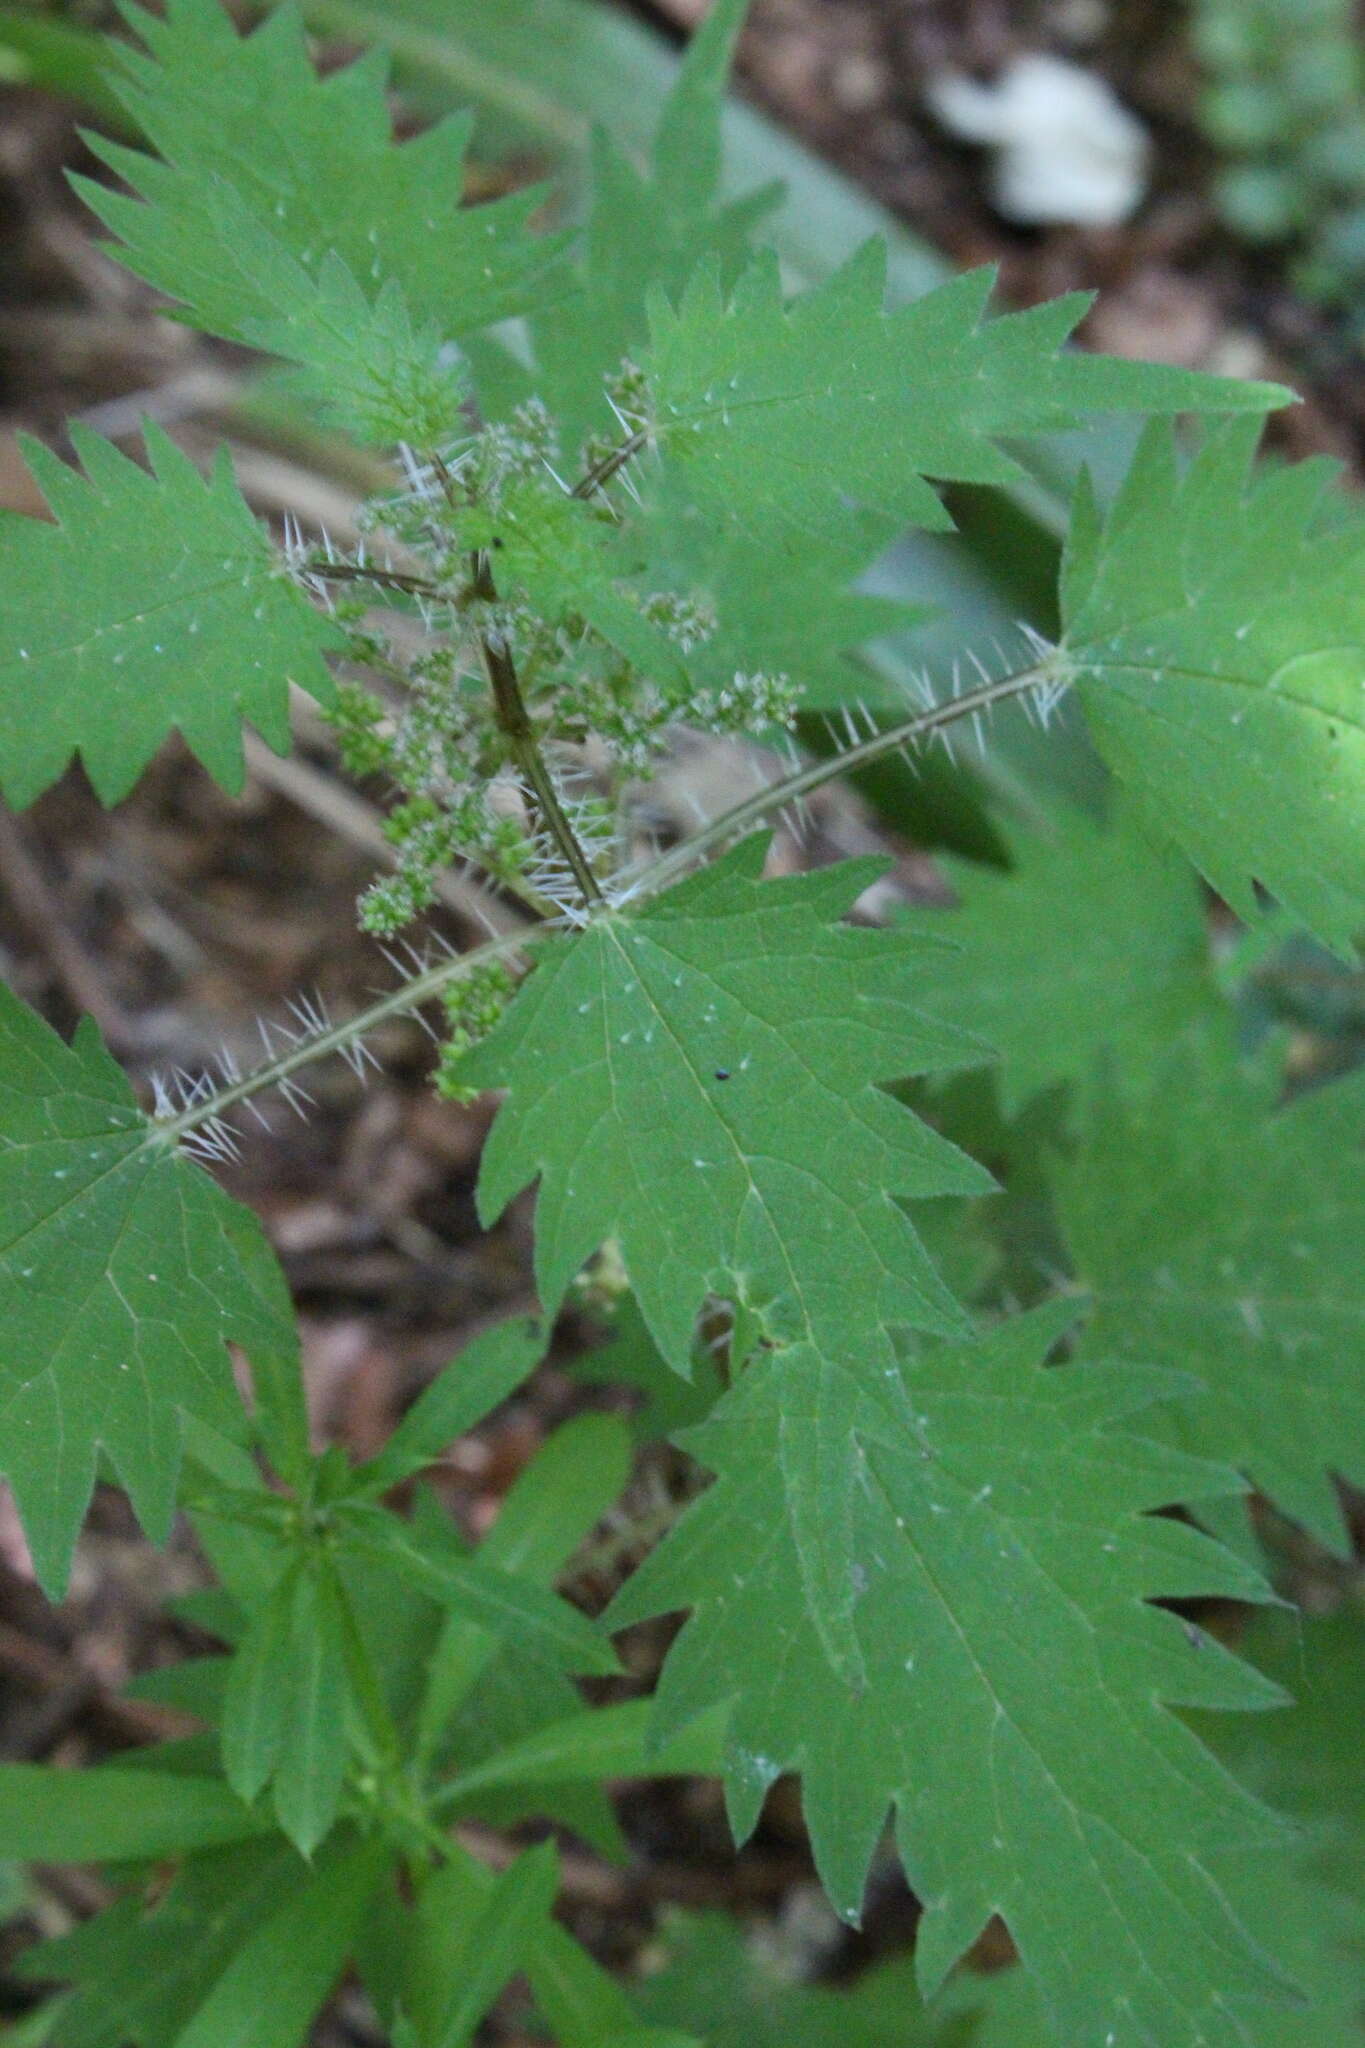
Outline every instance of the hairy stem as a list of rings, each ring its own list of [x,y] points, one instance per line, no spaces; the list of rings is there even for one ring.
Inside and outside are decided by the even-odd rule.
[[[532,793],[541,822],[573,875],[586,905],[597,908],[605,901],[592,867],[560,803],[550,772],[542,756],[509,652],[501,639],[487,633],[480,635],[480,646],[492,694],[497,725],[507,740],[511,754]],[[486,554],[480,553],[473,558],[471,570],[475,593],[482,599],[495,603],[497,593]]]
[[[351,1018],[300,1040],[286,1051],[170,1118],[155,1121],[148,1142],[172,1144],[247,1100],[280,1085],[305,1066],[352,1046],[386,1021],[411,1010],[492,961],[514,956],[558,928],[548,918],[542,925],[498,938],[470,951],[435,963]]]
[[[603,455],[585,474],[569,493],[576,500],[588,500],[618,473],[635,455],[643,450],[649,439],[649,430],[642,428],[636,430],[620,444]]]
[[[808,764],[725,812],[644,869],[628,895],[636,898],[657,893],[708,853],[843,774],[920,741],[960,719],[1060,681],[1056,659],[1047,654],[1034,665],[963,694],[876,733],[840,754]],[[356,1016],[292,1045],[286,1052],[173,1117],[156,1121],[148,1142],[172,1144],[255,1095],[280,1084],[304,1066],[355,1043],[388,1018],[406,1012],[491,961],[515,955],[564,926],[564,920],[547,919],[540,926],[496,939],[470,952],[437,963]],[[594,878],[597,902],[602,900]]]
[[[422,576],[375,565],[327,561],[325,558],[306,562],[306,574],[322,581],[364,583],[386,590],[438,599],[446,595],[439,586]]]
[[[884,729],[830,757],[816,761],[776,781],[730,809],[648,865],[628,895],[653,895],[709,853],[744,831],[801,799],[829,782],[916,743],[951,724],[1016,697],[1022,697],[1058,679],[1054,662],[1049,656],[1025,669],[982,685]]]

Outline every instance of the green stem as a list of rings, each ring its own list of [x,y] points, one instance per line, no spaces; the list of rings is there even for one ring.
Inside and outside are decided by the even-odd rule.
[[[429,1857],[448,1858],[451,1846],[421,1796],[403,1773],[403,1738],[387,1702],[374,1660],[360,1628],[350,1596],[335,1565],[329,1560],[327,1565],[338,1604],[348,1676],[376,1757],[381,1786],[379,1809],[396,1847],[420,1839]]]
[[[557,927],[548,919],[542,926],[508,935],[426,969],[355,1016],[303,1040],[275,1058],[173,1117],[154,1122],[147,1142],[170,1145],[253,1096],[275,1087],[301,1068],[353,1044],[392,1017],[406,1013],[489,962],[513,956],[550,934]]]
[[[448,596],[441,588],[424,577],[382,567],[322,560],[308,560],[305,566],[305,573],[322,581],[366,583],[382,589],[439,600]]]
[[[542,824],[574,876],[585,903],[592,908],[601,907],[605,899],[585,853],[563,809],[538,744],[528,710],[522,696],[514,664],[503,640],[489,634],[480,634],[480,646],[493,699],[496,723],[508,742],[510,753],[532,792]],[[496,603],[497,593],[487,556],[481,552],[472,559],[472,581],[477,597]]]
[[[640,876],[630,894],[635,897],[654,895],[712,850],[840,776],[922,739],[958,720],[1031,691],[1059,677],[1054,659],[1045,656],[1038,664],[964,694],[874,734],[840,754],[811,763],[720,815],[702,830],[653,862]],[[176,1117],[155,1122],[147,1142],[172,1144],[245,1100],[276,1085],[315,1060],[343,1050],[390,1017],[404,1013],[492,960],[510,957],[562,928],[562,920],[547,919],[540,927],[504,937],[427,969],[359,1015],[312,1037]],[[591,878],[595,902],[603,900],[595,878]]]
[[[983,685],[880,731],[832,756],[811,763],[772,784],[726,812],[652,862],[629,893],[634,896],[655,894],[711,851],[831,781],[927,737],[950,724],[1037,689],[1056,676],[1051,660],[1046,658],[1027,669]]]
[[[534,795],[536,805],[546,829],[569,866],[585,902],[591,907],[600,907],[606,900],[579,841],[562,809],[547,767],[533,737],[509,734],[509,741],[514,759]]]
[[[648,429],[641,428],[636,430],[621,443],[604,454],[579,481],[570,493],[571,498],[578,500],[588,500],[618,473],[634,456],[645,448],[650,438]]]

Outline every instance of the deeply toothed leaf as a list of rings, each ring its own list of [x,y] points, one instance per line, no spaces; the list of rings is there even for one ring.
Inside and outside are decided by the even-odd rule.
[[[849,863],[826,873],[767,883],[760,878],[764,842],[752,838],[717,865],[632,914],[609,917],[545,952],[504,1019],[461,1068],[469,1086],[506,1087],[511,1095],[484,1156],[480,1201],[488,1217],[539,1175],[537,1266],[545,1301],[556,1302],[584,1258],[606,1238],[619,1237],[643,1314],[667,1358],[686,1376],[694,1315],[707,1285],[734,1290],[783,1342],[801,1335],[881,1352],[885,1322],[954,1329],[962,1317],[935,1276],[894,1196],[984,1191],[989,1178],[892,1100],[878,1084],[916,1071],[968,1062],[977,1050],[955,1033],[925,1026],[914,1005],[915,975],[937,952],[892,935],[838,924],[838,915],[879,870],[877,863]]]
[[[226,457],[206,480],[164,434],[149,424],[145,431],[153,469],[146,471],[92,433],[72,428],[83,476],[33,442],[25,450],[57,523],[0,512],[0,568],[6,596],[0,611],[0,787],[11,804],[27,804],[64,770],[76,749],[102,801],[121,800],[165,739],[177,730],[220,784],[235,792],[244,781],[242,722],[252,723],[278,752],[289,747],[288,691],[291,681],[326,703],[334,689],[323,655],[342,645],[342,635],[283,574],[278,556],[236,488]]]
[[[618,436],[621,424],[605,397],[602,377],[616,373],[624,361],[638,358],[648,338],[647,298],[651,290],[681,291],[701,261],[716,260],[727,280],[735,275],[747,257],[749,236],[781,196],[771,185],[730,203],[719,200],[722,116],[726,79],[746,0],[718,0],[691,41],[658,125],[648,163],[640,165],[603,130],[595,131],[591,143],[590,203],[578,262],[570,274],[573,282],[554,306],[527,321],[531,361],[494,347],[475,350],[482,399],[496,412],[536,393],[548,404],[562,431],[567,460],[575,459],[588,436]]]
[[[1326,942],[1344,951],[1365,926],[1365,522],[1356,514],[1341,519],[1324,499],[1333,466],[1317,460],[1250,473],[1255,427],[1239,423],[1213,433],[1182,479],[1169,430],[1150,428],[1110,516],[1100,523],[1082,490],[1063,574],[1064,645],[1082,673],[1081,694],[1097,747],[1158,827],[1180,843],[1212,883],[1244,916],[1253,913],[1258,881]]]
[[[184,305],[195,323],[221,335],[247,339],[251,324],[276,312],[268,288],[235,263],[213,199],[220,180],[235,190],[244,206],[313,275],[334,251],[364,288],[397,285],[416,319],[450,340],[523,310],[546,288],[562,242],[529,234],[526,223],[541,195],[525,192],[473,209],[462,206],[469,119],[447,119],[402,145],[395,142],[385,90],[387,59],[378,51],[323,78],[313,69],[296,7],[280,6],[244,39],[217,0],[171,0],[164,21],[138,8],[131,15],[147,51],[125,54],[121,97],[159,157],[102,140],[92,146],[135,194],[113,193],[90,180],[77,181],[87,202],[120,239],[119,260]]]
[[[847,501],[906,523],[937,529],[951,524],[929,480],[1007,485],[1019,475],[1001,440],[1056,431],[1103,412],[1263,411],[1286,397],[1278,388],[1063,350],[1089,302],[1075,294],[1022,313],[984,318],[993,280],[990,271],[973,271],[902,308],[885,307],[885,247],[872,241],[829,281],[787,302],[774,260],[755,263],[727,300],[714,273],[700,272],[675,309],[660,293],[652,304],[652,344],[644,360],[658,444],[704,516],[739,534],[764,532],[773,547],[818,545],[844,528]]]
[[[1333,1548],[1344,1548],[1345,1536],[1330,1472],[1365,1481],[1365,1148],[1365,1085],[1359,1076],[1315,1089],[1277,1110],[1273,1075],[1239,1067],[1221,1032],[1186,1039],[1168,1061],[1125,1087],[1095,1090],[1080,1158],[1059,1174],[1063,1220],[1080,1280],[1095,1302],[1084,1344],[1090,1355],[1166,1364],[1195,1374],[1203,1388],[1179,1404],[1179,1441],[1242,1466],[1259,1487]]]
[[[960,903],[952,913],[917,908],[906,919],[910,930],[951,938],[957,949],[940,964],[925,1002],[932,1015],[979,1035],[999,1056],[1000,1091],[1006,1114],[1012,1116],[1038,1093],[1059,1082],[1089,1081],[1099,1048],[1105,1048],[1121,1072],[1147,1064],[1217,1001],[1199,878],[1178,853],[1153,841],[1125,812],[1106,830],[1079,812],[1058,811],[1041,830],[1027,834],[1001,826],[1014,863],[1008,871],[951,860],[944,864]]]
[[[283,243],[255,219],[233,188],[223,185],[210,194],[223,245],[222,263],[246,276],[268,302],[271,310],[242,318],[242,337],[297,366],[295,381],[321,413],[363,441],[386,446],[408,441],[423,448],[448,443],[460,429],[465,380],[439,330],[415,322],[402,288],[392,279],[367,294],[341,256],[331,251],[312,270],[296,260]]]
[[[716,866],[630,916],[606,917],[545,955],[504,1019],[463,1070],[471,1084],[510,1090],[484,1156],[480,1201],[487,1216],[538,1175],[536,1264],[544,1301],[556,1304],[581,1263],[605,1239],[619,1240],[641,1310],[666,1359],[687,1375],[694,1319],[708,1290],[736,1297],[761,1323],[767,1343],[801,1348],[813,1400],[827,1370],[875,1384],[895,1368],[889,1325],[958,1330],[964,1318],[933,1269],[896,1197],[982,1191],[989,1178],[889,1097],[879,1083],[972,1056],[957,1034],[924,1025],[913,1004],[916,981],[936,955],[922,943],[834,922],[877,868],[868,862],[774,883],[760,880],[763,842],[752,839]],[[846,1542],[854,1503],[822,1498],[821,1470],[827,1447],[802,1414],[784,1437],[779,1468],[795,1514],[807,1521],[812,1594],[832,1657],[858,1665]]]
[[[1173,1390],[1171,1374],[1040,1365],[1074,1309],[1054,1307],[1008,1323],[975,1344],[935,1348],[887,1376],[824,1368],[798,1348],[754,1363],[708,1423],[685,1440],[717,1479],[620,1595],[609,1617],[621,1624],[672,1608],[692,1608],[661,1679],[660,1731],[672,1731],[719,1701],[731,1701],[728,1799],[740,1833],[748,1833],[778,1772],[798,1769],[820,1874],[843,1912],[857,1913],[871,1856],[892,1806],[909,1878],[925,1907],[916,1947],[920,1981],[928,1994],[996,1912],[1005,1918],[1063,2043],[1112,2040],[1116,2048],[1241,2048],[1246,2009],[1277,1990],[1274,1971],[1229,1912],[1220,1888],[1220,1861],[1248,1840],[1275,1854],[1271,1816],[1242,1795],[1164,1704],[1256,1707],[1279,1695],[1204,1633],[1147,1603],[1159,1597],[1259,1597],[1254,1574],[1193,1529],[1143,1511],[1237,1488],[1235,1476],[1142,1439],[1139,1409]],[[848,1620],[864,1662],[856,1682],[831,1666],[803,1552],[816,1518],[846,1504],[853,1588]],[[806,1438],[814,1513],[803,1524],[781,1474],[788,1441]]]
[[[296,1372],[296,1338],[282,1277],[255,1219],[155,1134],[88,1020],[69,1046],[0,986],[0,1450],[41,1580],[54,1596],[61,1592],[102,1449],[150,1534],[164,1539],[175,1502],[183,1419],[189,1413],[233,1434],[243,1427],[227,1346],[239,1343],[259,1367],[278,1360]]]

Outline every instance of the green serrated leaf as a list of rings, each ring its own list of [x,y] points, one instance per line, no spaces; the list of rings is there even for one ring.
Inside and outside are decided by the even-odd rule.
[[[417,322],[450,340],[520,312],[546,295],[563,238],[531,236],[525,224],[543,195],[529,190],[475,209],[462,207],[468,119],[446,119],[405,144],[394,144],[386,94],[387,56],[377,51],[323,79],[314,72],[296,7],[278,7],[244,40],[217,0],[172,0],[164,21],[138,8],[129,10],[148,53],[127,53],[120,97],[162,160],[94,137],[91,147],[132,188],[132,198],[82,178],[74,181],[99,218],[121,238],[113,253],[129,268],[184,304],[193,323],[232,338],[249,339],[253,324],[276,316],[267,288],[234,263],[213,198],[222,182],[234,189],[244,207],[314,276],[332,252],[365,290],[395,284]]]
[[[1240,1068],[1223,1031],[1189,1038],[1167,1063],[1128,1092],[1104,1087],[1094,1092],[1079,1159],[1057,1171],[1063,1224],[1080,1280],[1095,1302],[1083,1342],[1086,1355],[1165,1364],[1190,1372],[1203,1388],[1179,1402],[1172,1427],[1183,1445],[1238,1465],[1286,1511],[1339,1552],[1349,1548],[1330,1472],[1365,1479],[1365,1279],[1359,1250],[1365,1239],[1365,1084],[1359,1076],[1316,1089],[1276,1110],[1276,1079],[1267,1066]]]
[[[837,1906],[856,1917],[867,1868],[891,1805],[910,1882],[924,1904],[916,1966],[927,1997],[995,1912],[1005,1918],[1063,2043],[1114,2039],[1115,2048],[1234,2048],[1248,2001],[1274,1996],[1283,1981],[1224,1905],[1219,1860],[1243,1842],[1273,1855],[1279,1824],[1235,1786],[1162,1703],[1257,1708],[1282,1696],[1203,1633],[1147,1602],[1202,1593],[1264,1598],[1257,1575],[1191,1528],[1143,1511],[1237,1489],[1236,1476],[1129,1433],[1125,1417],[1172,1392],[1172,1375],[1134,1369],[1038,1369],[1075,1307],[1055,1303],[964,1347],[945,1346],[912,1359],[904,1370],[909,1427],[889,1386],[829,1372],[813,1390],[792,1370],[792,1355],[752,1367],[688,1446],[719,1477],[608,1610],[617,1625],[683,1606],[694,1610],[670,1654],[659,1690],[661,1737],[725,1697],[733,1700],[726,1787],[738,1834],[749,1833],[775,1776],[799,1767],[818,1868]],[[826,1492],[852,1500],[853,1627],[866,1677],[850,1685],[831,1666],[781,1468],[785,1439],[800,1429],[821,1445]]]
[[[1149,428],[1119,498],[1103,522],[1081,491],[1063,573],[1064,647],[1080,671],[1086,715],[1099,750],[1161,830],[1176,839],[1241,916],[1252,918],[1258,880],[1325,941],[1344,952],[1365,923],[1365,529],[1360,517],[1335,518],[1324,500],[1334,465],[1318,460],[1249,473],[1257,436],[1250,422],[1214,432],[1181,478],[1169,430]]]
[[[232,1435],[244,1427],[226,1346],[237,1342],[257,1364],[273,1360],[296,1372],[297,1340],[285,1284],[257,1221],[158,1136],[87,1019],[69,1046],[0,986],[0,1204],[6,1220],[0,1278],[0,1443],[41,1582],[57,1598],[64,1588],[74,1541],[93,1485],[98,1451],[106,1452],[144,1527],[157,1539],[166,1536],[174,1507],[185,1417],[197,1416]]]
[[[780,188],[769,185],[739,200],[719,203],[721,113],[730,62],[745,0],[720,0],[691,41],[672,91],[664,104],[647,167],[642,168],[601,129],[594,130],[591,148],[591,203],[573,288],[550,311],[529,321],[532,361],[528,366],[505,354],[476,353],[483,401],[502,410],[535,393],[549,405],[573,457],[590,434],[619,436],[620,425],[604,397],[602,377],[642,350],[648,336],[647,298],[653,288],[679,293],[700,262],[714,259],[728,281],[742,265],[751,231],[779,200]]]
[[[257,219],[234,188],[218,181],[207,192],[222,247],[222,270],[240,272],[271,309],[241,321],[242,338],[298,367],[294,381],[323,417],[365,442],[389,446],[405,441],[422,448],[445,446],[464,429],[460,409],[468,391],[465,374],[447,340],[432,326],[415,323],[402,288],[392,279],[367,293],[342,257],[331,250],[310,270]]]
[[[765,1315],[774,1342],[840,1332],[840,1345],[884,1347],[886,1322],[955,1330],[962,1316],[932,1272],[888,1187],[912,1195],[986,1191],[988,1177],[890,1101],[876,1083],[930,1067],[970,1063],[975,1049],[957,1034],[926,1026],[906,996],[910,974],[934,955],[919,943],[834,922],[880,867],[867,861],[773,883],[760,880],[765,841],[757,837],[630,917],[610,917],[539,955],[538,966],[495,1031],[467,1059],[470,1085],[507,1088],[510,1096],[483,1155],[480,1212],[492,1221],[517,1191],[539,1176],[536,1260],[542,1299],[555,1305],[588,1255],[609,1238],[619,1238],[643,1315],[666,1358],[686,1377],[695,1315],[706,1286],[734,1294]]]
[[[727,532],[767,535],[772,548],[818,546],[844,528],[848,500],[906,524],[942,530],[951,523],[928,479],[1008,486],[1021,474],[1000,439],[1052,433],[1103,412],[1263,411],[1289,397],[1281,388],[1061,351],[1090,301],[1076,294],[1021,313],[983,320],[994,274],[978,269],[937,288],[906,308],[886,310],[885,246],[871,241],[827,282],[785,303],[775,259],[755,262],[727,302],[714,273],[700,272],[675,308],[659,293],[651,305],[652,342],[643,365],[650,387],[655,435],[703,514]]]
[[[0,621],[0,786],[11,805],[26,805],[61,773],[77,750],[102,802],[122,799],[165,738],[177,730],[221,785],[235,793],[244,781],[241,723],[249,720],[279,753],[289,747],[288,686],[293,681],[323,704],[333,700],[333,683],[322,656],[343,644],[341,632],[284,576],[277,553],[238,491],[225,455],[207,480],[159,429],[148,422],[144,429],[152,470],[144,470],[99,437],[73,424],[71,435],[84,477],[29,440],[24,451],[57,524],[0,511],[0,555],[7,595]]]
[[[642,1986],[641,2003],[653,2014],[686,2016],[707,2028],[708,2048],[1053,2048],[1057,2038],[1048,2028],[1033,1985],[1021,1967],[999,1969],[986,1976],[960,1972],[927,2010],[920,2004],[909,1954],[873,1965],[848,1986],[795,1985],[735,1922],[720,1914],[678,1916],[668,1931],[668,1966]],[[1299,2011],[1269,2007],[1256,2013],[1248,2039],[1258,2048],[1359,2048],[1360,2028],[1351,2009],[1349,1979],[1344,1976],[1333,2001]]]
[[[644,587],[701,597],[713,610],[716,630],[687,653],[696,686],[722,690],[740,673],[786,674],[800,688],[802,705],[811,710],[887,694],[901,712],[904,694],[852,658],[852,649],[922,624],[932,609],[852,589],[901,534],[901,521],[845,504],[839,530],[823,535],[818,571],[808,550],[774,548],[767,528],[744,533],[716,524],[667,468],[640,478]]]
[[[1141,1071],[1191,1023],[1217,1006],[1202,895],[1196,874],[1176,851],[1158,844],[1124,811],[1105,829],[1083,813],[1059,807],[1043,832],[1000,826],[1013,861],[1008,872],[950,859],[943,863],[960,901],[954,913],[915,908],[904,918],[906,929],[950,937],[960,950],[944,958],[924,999],[929,1014],[978,1035],[998,1051],[1001,1105],[1013,1118],[1036,1096],[1056,1083],[1089,1079],[1099,1052],[1106,1049],[1119,1073]]]
[[[740,0],[723,0],[694,36],[660,120],[649,167],[641,171],[599,131],[592,150],[592,197],[576,291],[530,326],[533,359],[529,364],[487,347],[474,354],[483,401],[504,412],[534,394],[545,400],[561,430],[565,462],[586,469],[588,436],[618,440],[625,429],[604,395],[603,376],[643,356],[649,340],[649,294],[680,295],[700,265],[711,264],[728,290],[749,257],[749,237],[781,195],[772,185],[722,205],[717,202],[724,84],[743,8]],[[739,671],[791,675],[811,705],[843,701],[859,687],[846,652],[879,634],[901,630],[924,615],[921,609],[845,589],[896,538],[900,523],[849,507],[838,540],[828,540],[824,575],[812,578],[809,561],[774,551],[766,531],[720,530],[664,475],[641,478],[644,501],[633,526],[642,533],[644,588],[703,594],[718,619],[713,638],[687,651],[697,687],[725,688]]]
[[[647,489],[642,523],[651,584],[701,589],[716,607],[717,634],[691,656],[700,681],[721,688],[739,670],[787,674],[812,708],[888,692],[850,660],[851,649],[922,622],[926,609],[871,596],[858,586],[909,525],[942,531],[952,524],[931,481],[1017,484],[1020,472],[1001,441],[1037,436],[1105,410],[1260,409],[1285,397],[1270,387],[1211,380],[1061,350],[1088,301],[1078,296],[1024,313],[983,320],[993,277],[980,271],[931,291],[909,308],[885,308],[885,247],[874,241],[815,290],[784,302],[776,263],[760,257],[729,296],[715,269],[699,269],[674,310],[661,290],[652,299],[653,343],[641,357],[652,409],[649,424],[664,461]]]
[[[305,0],[306,17],[319,32],[391,46],[402,82],[424,107],[477,103],[484,118],[484,136],[526,151],[576,154],[586,148],[592,117],[609,123],[616,140],[640,162],[657,146],[660,112],[678,72],[677,55],[663,37],[632,16],[582,0],[457,0]],[[786,263],[797,275],[824,275],[832,256],[878,230],[891,239],[895,282],[902,296],[913,295],[944,276],[945,261],[853,183],[811,155],[785,131],[733,97],[723,112],[724,189],[739,196],[780,176],[786,196],[771,230]]]
[[[470,1057],[470,1084],[508,1087],[510,1097],[485,1147],[479,1198],[486,1219],[538,1175],[536,1265],[542,1299],[556,1305],[578,1267],[606,1239],[619,1240],[642,1313],[663,1354],[684,1377],[689,1372],[694,1319],[707,1290],[735,1298],[761,1319],[767,1343],[800,1352],[810,1406],[827,1371],[877,1383],[895,1366],[888,1325],[957,1331],[964,1315],[941,1284],[895,1196],[984,1191],[989,1177],[889,1098],[877,1083],[974,1056],[960,1035],[926,1024],[911,1002],[913,970],[931,956],[926,944],[833,922],[880,869],[867,861],[775,883],[761,881],[764,841],[756,838],[630,918],[608,917],[544,954],[497,1029]],[[802,1558],[821,1583],[811,1591],[831,1653],[856,1674],[846,1540],[853,1503],[817,1494],[828,1446],[794,1417],[781,1451],[791,1513],[818,1516]]]

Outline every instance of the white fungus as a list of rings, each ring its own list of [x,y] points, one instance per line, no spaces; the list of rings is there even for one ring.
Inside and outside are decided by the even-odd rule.
[[[929,82],[926,96],[936,117],[953,135],[994,149],[990,196],[999,213],[1024,224],[1113,225],[1128,218],[1144,196],[1150,152],[1148,132],[1101,78],[1068,61],[1039,51],[1018,56],[991,84],[946,71]]]

